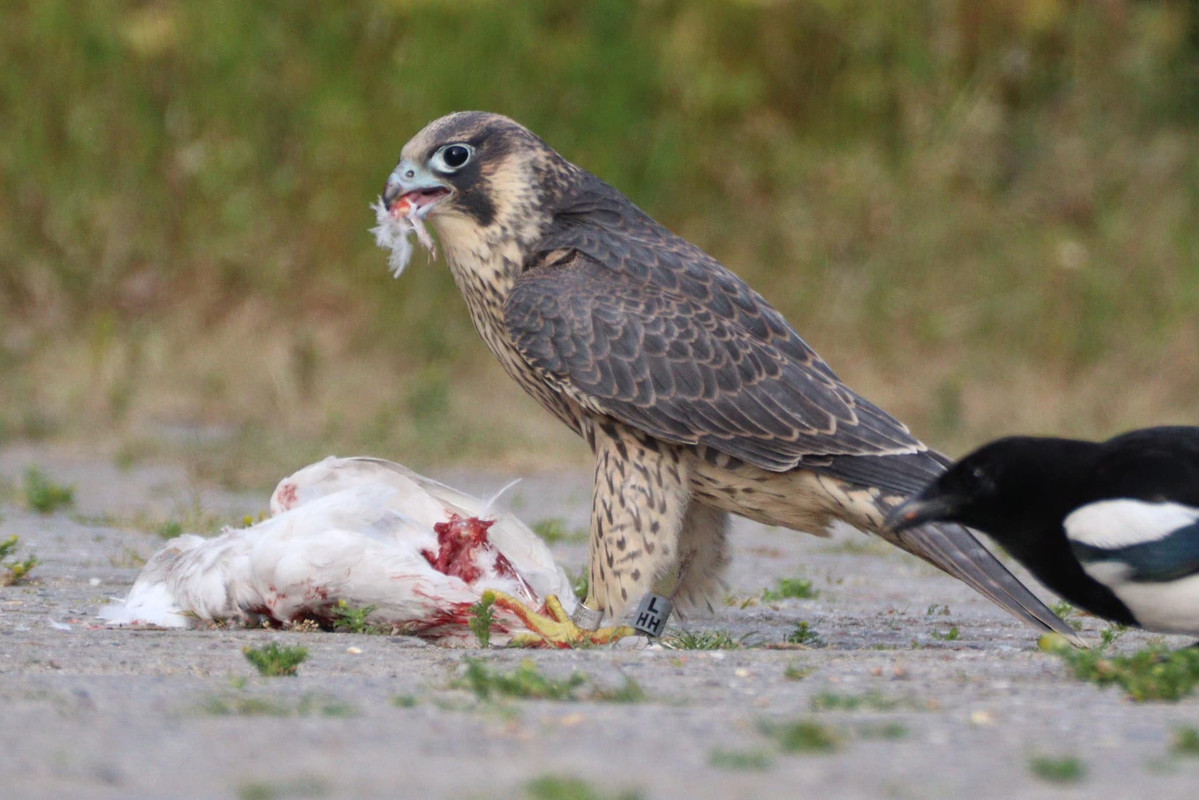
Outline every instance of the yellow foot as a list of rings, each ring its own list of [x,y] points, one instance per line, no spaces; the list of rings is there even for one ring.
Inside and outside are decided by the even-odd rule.
[[[580,628],[567,613],[556,596],[548,595],[545,602],[548,614],[542,614],[533,610],[523,602],[503,592],[488,590],[483,595],[484,600],[492,600],[496,606],[516,615],[532,632],[513,635],[510,645],[520,647],[544,647],[569,648],[592,645],[607,644],[637,633],[629,626],[616,626],[591,630]]]

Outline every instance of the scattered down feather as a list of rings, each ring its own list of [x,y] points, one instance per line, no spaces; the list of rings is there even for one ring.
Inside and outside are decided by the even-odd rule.
[[[493,510],[490,504],[419,475],[398,464],[378,459],[329,457],[282,480],[271,497],[272,518],[243,529],[227,528],[215,539],[186,534],[172,540],[146,563],[126,598],[102,608],[99,616],[111,623],[187,627],[199,621],[222,620],[290,622],[307,619],[330,623],[340,600],[352,608],[375,607],[367,622],[430,638],[472,641],[470,609],[488,588],[504,592],[538,609],[550,593],[558,596],[570,612],[575,602],[569,579],[537,535],[512,514]],[[528,630],[518,618],[496,607],[495,642]]]

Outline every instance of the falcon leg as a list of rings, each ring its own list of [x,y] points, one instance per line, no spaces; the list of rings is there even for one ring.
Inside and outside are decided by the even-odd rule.
[[[596,458],[596,469],[592,511],[590,553],[590,590],[584,605],[617,618],[654,587],[656,581],[674,571],[679,565],[679,535],[690,501],[688,474],[675,447],[649,438],[610,419],[597,423],[591,434]]]
[[[722,576],[729,559],[727,536],[729,516],[727,512],[692,500],[682,524],[679,544],[680,554],[677,586],[670,596],[678,604],[685,607],[698,608],[702,605],[711,611],[712,607],[710,598],[718,586],[722,585]]]

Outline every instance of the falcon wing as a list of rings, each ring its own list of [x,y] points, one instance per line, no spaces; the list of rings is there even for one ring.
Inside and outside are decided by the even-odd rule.
[[[907,454],[925,450],[902,424],[850,390],[764,299],[707,254],[658,225],[624,199],[604,196],[602,186],[590,199],[560,216],[505,302],[505,323],[519,351],[532,366],[583,406],[672,442],[704,445],[765,469],[784,471],[811,457]]]

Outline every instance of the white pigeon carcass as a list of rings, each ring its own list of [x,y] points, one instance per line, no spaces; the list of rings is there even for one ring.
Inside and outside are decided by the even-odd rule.
[[[559,598],[564,608],[548,607],[553,620],[530,619],[517,603],[495,602],[493,628],[498,642],[569,614],[576,604],[570,581],[540,538],[514,515],[381,458],[328,458],[283,479],[270,497],[271,518],[246,528],[228,528],[212,539],[187,534],[172,540],[146,563],[126,598],[104,607],[99,615],[110,623],[186,627],[200,620],[253,620],[263,617],[282,623],[306,619],[328,622],[336,616],[339,600],[354,608],[371,607],[368,622],[431,638],[467,642],[475,637],[469,627],[473,607],[488,590],[543,610],[550,595]]]

